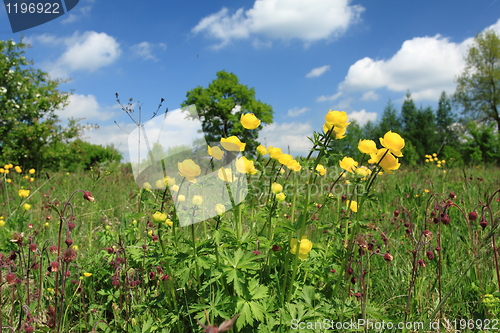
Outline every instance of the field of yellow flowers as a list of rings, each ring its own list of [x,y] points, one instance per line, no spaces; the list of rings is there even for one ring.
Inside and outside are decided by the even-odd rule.
[[[336,151],[333,143],[349,134],[347,113],[329,110],[322,130],[311,137],[313,147],[307,157],[294,158],[277,147],[258,146],[256,160],[245,155],[245,143],[235,136],[222,139],[217,145],[209,145],[205,155],[177,161],[136,179],[128,166],[95,167],[89,172],[51,174],[8,164],[0,168],[2,204],[0,208],[0,326],[3,332],[325,332],[492,332],[500,329],[500,277],[498,263],[498,227],[500,219],[500,173],[498,168],[482,166],[457,170],[430,151],[423,166],[411,170],[404,166],[405,139],[391,130],[376,141],[359,137],[358,150],[365,155],[359,162]],[[250,113],[241,116],[241,123],[248,132],[260,126],[260,120]]]

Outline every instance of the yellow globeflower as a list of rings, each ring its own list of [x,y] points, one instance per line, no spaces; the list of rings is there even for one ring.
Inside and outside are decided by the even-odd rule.
[[[5,221],[3,219],[0,219],[0,227],[6,226],[4,225],[6,224]]]
[[[368,162],[372,164],[377,163],[388,173],[391,174],[393,170],[397,170],[400,166],[398,159],[391,154],[389,153],[388,149],[379,149],[377,153],[378,154],[370,154],[371,158]],[[383,161],[382,159],[383,156]]]
[[[349,124],[348,122],[347,124],[348,118],[348,116],[345,111],[334,111],[330,110],[325,117],[325,121],[329,124],[336,127],[341,127],[346,128]]]
[[[21,173],[22,171],[21,167],[19,166],[15,166],[14,168],[17,173]]]
[[[165,225],[166,224],[171,227],[173,226],[173,222],[169,219],[166,219],[165,221]]]
[[[268,152],[270,157],[274,159],[277,159],[283,154],[281,148],[277,148],[270,146],[269,145]]]
[[[377,149],[376,144],[374,141],[370,140],[360,140],[358,144],[358,148],[360,151],[361,152],[365,154],[372,154],[377,153]]]
[[[4,169],[7,170],[11,167],[7,164],[8,165],[4,165]]]
[[[23,209],[26,210],[26,211],[31,209],[31,205],[27,203],[26,202],[23,206]]]
[[[91,274],[93,273],[85,272],[82,274],[86,277],[89,277],[93,275]]]
[[[174,186],[170,187],[171,190],[175,192],[178,192],[179,190],[179,186],[177,185],[172,185]]]
[[[203,203],[203,199],[202,196],[198,195],[194,195],[192,199],[192,204],[195,205],[199,206],[200,205]]]
[[[163,178],[163,180],[164,184],[170,188],[172,188],[175,184],[176,183],[175,178],[167,176]]]
[[[6,181],[7,183],[11,183],[13,181],[11,179],[7,178]],[[8,171],[8,170],[7,169],[7,171]]]
[[[235,178],[232,173],[232,169],[228,168],[221,167],[218,172],[218,177],[222,180],[228,182],[233,182],[233,181]]]
[[[259,145],[256,149],[258,154],[263,156],[267,154],[267,150],[265,146],[261,145]]]
[[[336,135],[336,139],[338,140],[343,138],[347,135],[345,135],[346,131],[346,127],[334,127],[334,131]]]
[[[351,173],[354,173],[354,169],[358,166],[358,162],[353,159],[349,157],[344,157],[340,162],[339,160],[339,164],[341,168]]]
[[[243,157],[237,159],[235,164],[237,169],[240,173],[247,173],[252,175],[258,172],[256,168],[255,169],[254,162],[250,160],[248,160],[245,156],[241,156]]]
[[[230,136],[229,138],[221,138],[220,142],[224,149],[228,151],[244,151],[245,149],[246,143],[242,143],[238,137],[234,136]]]
[[[279,156],[278,161],[282,164],[286,166],[287,166],[293,161],[293,157],[291,155],[287,154],[283,154]]]
[[[27,190],[21,189],[18,191],[18,195],[23,198],[27,198],[29,196],[30,192],[30,190]]]
[[[322,176],[324,176],[326,173],[326,169],[323,165],[319,164],[316,167],[316,171]]]
[[[257,128],[260,125],[261,121],[252,113],[247,113],[241,115],[240,121],[243,127],[250,130]]]
[[[166,220],[167,216],[166,214],[158,211],[156,211],[152,216],[153,221],[156,222],[164,222]]]
[[[285,200],[286,196],[285,194],[281,192],[281,193],[276,194],[276,200],[279,202],[283,202]]]
[[[271,187],[272,192],[275,194],[277,194],[283,191],[283,187],[282,185],[275,182],[274,182]]]
[[[162,179],[158,179],[160,180],[157,180],[155,184],[157,188],[161,189],[165,188],[165,184]]]
[[[192,159],[188,159],[181,162],[183,163],[178,163],[178,166],[179,174],[184,177],[189,181],[192,183],[196,183],[195,177],[201,174],[201,170],[200,166],[195,163]]]
[[[4,168],[0,168],[0,173],[5,173],[5,169]]]
[[[8,174],[10,172],[9,169],[5,169],[4,172],[6,174]]]
[[[301,166],[298,161],[294,160],[288,165],[287,164],[287,168],[296,172],[300,171],[301,170]]]
[[[179,195],[177,199],[179,203],[180,202],[184,202],[186,199],[184,195]]]
[[[225,206],[221,204],[217,204],[216,203],[215,208],[214,208],[218,215],[222,215],[226,210]]]
[[[224,154],[224,152],[219,148],[221,147],[216,146],[212,147],[208,146],[208,154],[217,160],[221,160]]]
[[[150,183],[148,182],[144,182],[143,184],[143,188],[149,191],[150,191],[152,187]]]
[[[33,168],[29,170],[29,174],[34,174],[35,172],[35,168],[34,170]]]
[[[358,175],[362,177],[366,177],[366,176],[371,174],[373,172],[370,169],[365,166],[361,166],[361,167],[356,168],[355,173]]]
[[[357,212],[358,210],[358,206],[357,201],[347,201],[346,204],[347,202],[347,207],[349,207],[353,212]]]
[[[384,138],[380,138],[380,142],[382,146],[390,150],[390,152],[396,156],[397,157],[402,157],[403,155],[401,151],[404,147],[405,146],[405,142],[403,138],[398,134],[391,131],[388,131],[384,136]]]
[[[310,251],[311,251],[313,244],[308,240],[306,235],[304,235],[299,242],[297,239],[291,239],[290,244],[290,252],[293,254],[297,254],[297,249],[298,251],[298,258],[302,260],[306,260]]]

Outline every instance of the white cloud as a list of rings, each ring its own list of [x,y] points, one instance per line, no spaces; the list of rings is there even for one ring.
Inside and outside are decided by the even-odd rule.
[[[110,65],[117,60],[121,53],[120,46],[118,42],[113,37],[103,33],[98,33],[94,31],[88,31],[82,34],[76,33],[72,36],[63,40],[67,50],[55,62],[50,64],[48,71],[51,76],[61,78],[67,78],[72,71],[87,71],[92,72],[102,67]],[[52,43],[58,43],[58,40],[45,39]]]
[[[82,6],[72,10],[67,16],[65,19],[60,22],[63,24],[67,24],[75,22],[79,20],[83,17],[88,17],[90,13],[92,6],[88,5],[86,6]]]
[[[218,12],[202,19],[191,31],[196,34],[202,32],[215,39],[219,39],[221,43],[216,47],[222,47],[235,39],[244,39],[254,35],[264,36],[273,39],[290,40],[296,38],[308,43],[324,39],[328,39],[337,37],[346,31],[351,25],[357,21],[364,8],[359,5],[349,6],[350,0],[310,0],[306,1],[294,0],[256,0],[252,8],[246,11],[242,7],[231,15],[228,9],[224,7]]]
[[[369,92],[365,92],[361,98],[363,100],[378,100],[379,96],[378,94],[377,94],[373,91],[367,91]]]
[[[354,111],[348,114],[348,117],[349,121],[356,120],[356,121],[360,126],[364,126],[368,121],[376,122],[375,121],[377,117],[377,113],[375,112],[368,112],[367,113],[365,109],[360,110],[362,111]]]
[[[338,92],[332,95],[328,96],[323,95],[317,98],[316,101],[319,102],[329,101],[333,101],[339,98],[343,93],[342,92]]]
[[[307,75],[306,73],[306,78],[309,78],[318,77],[325,73],[326,71],[330,69],[330,65],[326,65],[324,66],[312,69]]]
[[[340,91],[355,91],[372,90],[380,88],[386,88],[392,91],[404,92],[409,89],[414,100],[422,99],[437,100],[443,90],[453,92],[455,88],[454,79],[456,75],[460,73],[464,66],[463,53],[471,41],[467,40],[459,44],[451,42],[446,38],[437,35],[433,37],[418,37],[405,41],[398,52],[391,58],[387,60],[376,60],[366,57],[358,61],[351,66],[345,79],[339,86]]]
[[[94,95],[88,95],[74,94],[69,96],[68,100],[69,104],[62,110],[56,111],[56,113],[61,119],[76,118],[83,118],[88,121],[95,121],[99,120],[102,121],[107,120],[111,118],[115,115],[112,108],[107,107],[107,108],[100,106],[96,99]]]
[[[153,50],[158,47],[164,50],[166,49],[166,45],[164,43],[160,43],[156,45],[148,42],[143,42],[136,44],[131,47],[132,52],[137,56],[142,58],[145,60],[151,60],[155,61],[159,60],[153,55]]]
[[[294,107],[294,108],[288,110],[287,115],[287,116],[294,117],[295,117],[310,110],[309,108],[305,107],[299,109],[298,107]]]
[[[290,152],[293,156],[298,155],[306,156],[312,147],[311,141],[306,137],[312,136],[313,130],[311,124],[294,122],[292,123],[285,123],[279,124],[275,123],[264,126],[259,135],[259,141],[267,146],[280,147],[284,153],[288,153],[288,147],[290,148]]]

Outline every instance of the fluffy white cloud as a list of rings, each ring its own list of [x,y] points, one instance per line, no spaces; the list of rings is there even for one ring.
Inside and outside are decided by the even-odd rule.
[[[339,36],[358,20],[360,15],[364,8],[359,5],[349,6],[350,0],[310,0],[306,1],[296,0],[256,0],[252,8],[245,11],[242,7],[231,15],[226,7],[217,12],[204,18],[192,29],[193,33],[205,32],[208,36],[221,40],[219,47],[223,47],[233,39],[243,39],[255,35],[259,35],[274,39],[290,40],[295,38],[300,39],[307,43]]]
[[[376,60],[366,57],[358,61],[351,66],[345,79],[339,86],[340,91],[353,91],[374,90],[380,88],[386,88],[392,91],[404,92],[409,89],[412,93],[412,97],[416,100],[422,99],[437,100],[443,90],[452,93],[455,87],[454,80],[455,76],[461,72],[465,64],[462,56],[470,42],[469,39],[459,44],[451,42],[446,38],[437,35],[433,37],[418,37],[405,41],[398,52],[391,58],[387,60]],[[365,99],[371,95],[364,95]]]
[[[142,42],[137,44],[136,44],[131,47],[132,52],[137,56],[144,59],[145,60],[151,60],[155,61],[159,60],[153,55],[153,50],[158,47],[164,50],[166,49],[166,45],[164,43],[154,44],[147,42]]]
[[[87,71],[92,72],[102,67],[110,65],[117,60],[121,53],[120,45],[113,37],[103,33],[98,33],[94,31],[89,31],[82,34],[76,33],[71,37],[63,39],[66,49],[62,55],[55,62],[48,65],[48,71],[51,76],[61,78],[67,78],[72,71]],[[48,42],[54,44],[59,44],[61,40],[44,38]]]
[[[61,119],[76,118],[83,118],[88,121],[95,121],[99,120],[102,121],[107,120],[111,118],[115,115],[113,108],[105,107],[100,106],[96,99],[94,95],[88,95],[74,94],[69,96],[68,100],[69,104],[62,110],[55,111],[56,113]]]
[[[259,141],[268,146],[279,147],[286,153],[288,152],[288,148],[290,148],[290,152],[293,156],[298,155],[306,156],[312,147],[311,141],[306,137],[312,136],[313,130],[312,125],[305,123],[301,123],[294,122],[290,123],[283,123],[279,124],[275,123],[264,126],[262,130],[259,133]]]
[[[326,71],[330,69],[330,65],[326,65],[324,66],[312,69],[307,75],[306,73],[306,78],[309,78],[318,77],[325,73]]]
[[[378,94],[377,94],[373,91],[367,91],[369,92],[365,92],[361,98],[363,100],[378,100],[379,96]]]
[[[348,114],[348,117],[349,121],[356,120],[356,121],[360,126],[364,126],[368,121],[376,122],[375,121],[377,117],[377,113],[375,112],[368,112],[367,113],[365,109],[360,110],[362,111],[354,111]]]
[[[287,115],[287,116],[294,117],[295,117],[310,110],[309,108],[305,107],[299,109],[298,107],[294,107],[294,108],[288,110]]]
[[[323,95],[317,98],[316,101],[319,102],[330,101],[334,101],[338,99],[343,93],[342,92],[338,92],[332,95],[328,96]]]

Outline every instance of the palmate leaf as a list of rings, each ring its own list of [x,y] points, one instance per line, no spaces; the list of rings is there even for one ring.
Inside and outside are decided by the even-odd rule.
[[[250,296],[252,300],[256,300],[266,298],[268,295],[268,287],[264,285],[260,285],[258,281],[255,279],[250,279],[248,283],[248,289]]]

